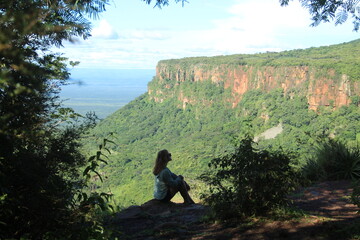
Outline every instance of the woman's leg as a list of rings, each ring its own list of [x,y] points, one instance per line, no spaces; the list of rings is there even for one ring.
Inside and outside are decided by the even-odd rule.
[[[195,203],[190,196],[188,192],[189,189],[190,191],[190,188],[186,182],[184,181],[182,181],[181,185],[180,183],[179,191],[184,200],[184,203],[187,204],[193,204]]]
[[[187,191],[190,191],[190,186],[186,183],[188,182],[184,181]]]
[[[189,185],[184,181],[182,181],[180,185],[180,186],[173,188],[175,187],[170,187],[169,190],[171,199],[177,192],[181,192],[180,193],[184,200],[184,203],[189,204],[193,204],[195,203],[190,196],[188,192],[190,189]]]

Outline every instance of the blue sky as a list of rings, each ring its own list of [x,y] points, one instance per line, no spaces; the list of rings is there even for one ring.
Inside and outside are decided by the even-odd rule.
[[[268,51],[279,51],[328,45],[346,42],[360,38],[360,32],[352,32],[353,27],[350,19],[346,24],[336,26],[332,23],[321,24],[317,27],[310,27],[311,21],[307,10],[302,8],[297,1],[292,1],[288,7],[281,7],[278,0],[190,0],[183,7],[181,3],[176,4],[172,0],[170,5],[161,9],[146,4],[140,0],[113,0],[98,20],[93,20],[92,37],[87,40],[79,40],[75,43],[66,43],[62,50],[70,60],[82,62],[78,67],[104,69],[108,68],[129,69],[155,69],[157,62],[161,60],[197,56],[210,56],[246,53],[256,53]]]

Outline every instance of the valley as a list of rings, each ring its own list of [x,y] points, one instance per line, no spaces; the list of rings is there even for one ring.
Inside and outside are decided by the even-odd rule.
[[[335,138],[353,146],[357,144],[360,138],[360,87],[360,81],[358,72],[360,68],[360,39],[352,42],[332,46],[274,53],[223,56],[207,58],[189,58],[160,61],[156,69],[157,74],[148,85],[148,92],[135,99],[99,123],[91,132],[99,139],[111,137],[116,144],[111,147],[108,164],[102,168],[102,174],[108,178],[100,187],[114,193],[116,203],[123,206],[142,203],[152,198],[153,184],[152,170],[157,151],[167,148],[173,155],[173,160],[169,166],[174,173],[183,175],[194,189],[192,193],[197,200],[206,187],[198,178],[208,167],[209,161],[234,150],[237,141],[246,135],[256,136],[281,124],[283,130],[273,138],[261,138],[256,144],[256,148],[272,151],[283,151],[291,156],[291,165],[296,169],[300,169],[314,154],[317,144],[328,137]],[[96,146],[96,141],[85,143],[84,152],[93,152]]]

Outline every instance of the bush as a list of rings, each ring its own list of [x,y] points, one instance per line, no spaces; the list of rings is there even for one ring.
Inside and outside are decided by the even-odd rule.
[[[279,153],[271,153],[267,151],[259,151],[253,148],[253,140],[249,137],[245,137],[240,143],[233,153],[220,158],[213,159],[208,165],[214,171],[203,174],[200,178],[206,182],[210,188],[210,194],[203,194],[202,198],[212,207],[216,218],[223,220],[234,218],[244,218],[252,216],[264,216],[271,211],[280,206],[286,204],[286,196],[295,187],[295,173],[289,165],[290,160],[286,155]]]
[[[106,153],[110,154],[109,150],[106,145],[110,140],[104,139],[95,155],[90,156],[88,160],[80,151],[81,146],[78,139],[86,137],[84,133],[86,129],[94,125],[93,119],[88,115],[84,122],[72,125],[70,120],[65,123],[69,124],[51,131],[46,131],[37,139],[31,138],[31,142],[26,142],[22,139],[11,139],[7,142],[12,148],[0,148],[0,175],[0,239],[106,239],[106,233],[102,228],[102,223],[97,214],[100,210],[109,211],[112,206],[108,204],[110,194],[104,193],[90,192],[89,189],[92,183],[90,180],[97,176],[102,180],[98,170],[100,163],[107,163],[102,159],[106,158]],[[82,175],[79,169],[84,169]],[[0,133],[0,147],[2,142]]]
[[[325,139],[316,149],[316,153],[314,158],[310,159],[303,169],[304,175],[307,179],[314,181],[325,180],[339,180],[348,179],[355,180],[360,178],[360,151],[359,147],[349,147],[345,144],[339,141],[331,139]]]
[[[360,208],[360,150],[358,145],[354,147],[350,147],[340,141],[331,139],[325,139],[316,149],[316,153],[314,158],[308,160],[308,162],[303,169],[303,174],[305,178],[311,181],[338,180],[352,180],[353,184],[353,191],[351,197],[352,202]]]
[[[357,180],[356,182],[355,180],[353,184],[354,186],[351,198],[352,202],[359,207],[360,207],[360,180]]]

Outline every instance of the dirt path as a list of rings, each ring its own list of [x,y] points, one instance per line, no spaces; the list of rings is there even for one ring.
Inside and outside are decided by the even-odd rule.
[[[298,190],[291,198],[294,206],[302,210],[306,213],[305,217],[299,219],[287,221],[276,221],[258,222],[246,228],[232,227],[234,228],[218,225],[204,227],[204,232],[202,236],[193,237],[190,239],[228,239],[251,240],[289,239],[294,240],[322,240],[331,239],[338,240],[353,239],[347,235],[347,229],[350,223],[357,221],[360,227],[360,217],[358,213],[359,209],[349,201],[352,190],[350,182],[346,181],[330,181],[317,184],[311,187]]]
[[[351,200],[350,198],[352,191],[351,182],[347,181],[329,181],[317,184],[311,187],[305,188],[298,191],[297,196],[293,197],[294,202],[295,206],[316,216],[328,217],[333,219],[342,220],[354,218],[358,217],[357,211],[360,211],[355,205],[351,204]]]
[[[112,227],[115,235],[122,239],[191,239],[195,240],[212,239],[266,240],[274,239],[307,240],[313,239],[317,240],[334,239],[360,239],[347,237],[347,229],[349,224],[357,220],[360,227],[360,219],[357,213],[359,209],[354,205],[350,203],[351,187],[350,183],[345,181],[336,181],[332,182],[324,182],[308,188],[301,189],[294,194],[292,198],[294,206],[306,211],[305,217],[293,220],[285,221],[268,221],[260,220],[249,225],[239,224],[233,226],[204,222],[204,215],[208,210],[205,206],[198,204],[188,206],[181,204],[165,204],[152,200],[140,206],[133,206],[119,213],[108,221],[108,225]]]

